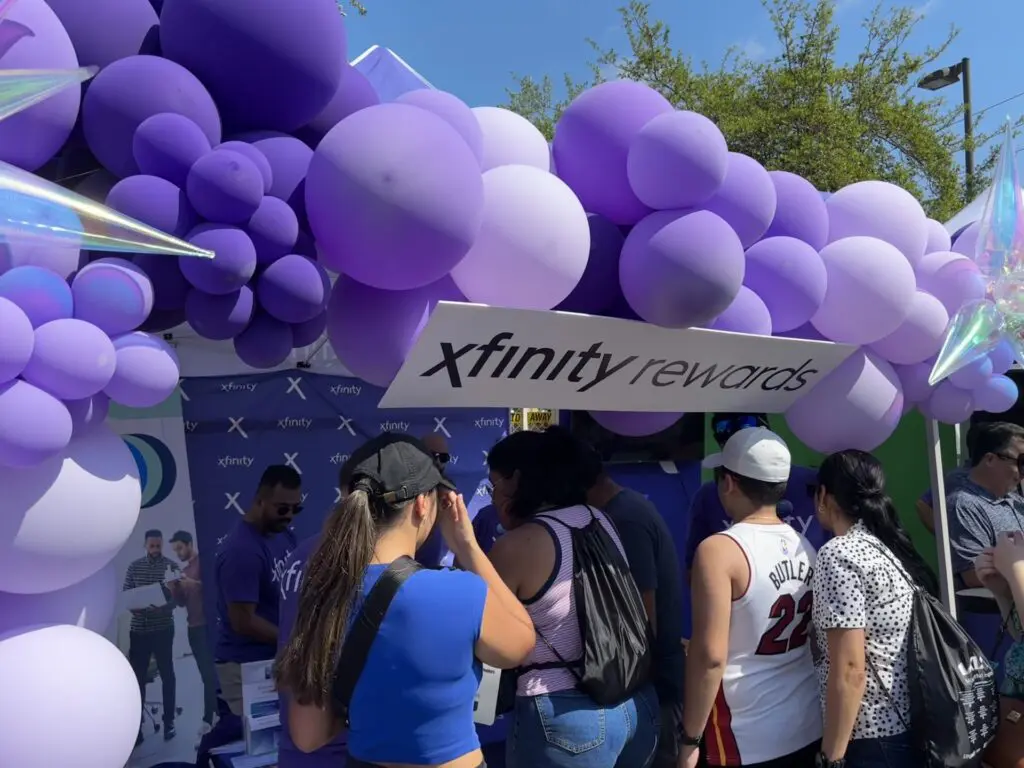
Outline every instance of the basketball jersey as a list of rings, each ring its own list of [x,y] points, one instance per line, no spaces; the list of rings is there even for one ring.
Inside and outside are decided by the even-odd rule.
[[[807,540],[788,525],[762,525],[738,522],[722,534],[732,539],[743,551],[751,573],[747,591],[732,604],[727,664],[705,735],[709,764],[719,766],[749,765],[769,761],[796,752],[822,737],[821,709],[810,641],[812,606],[811,578],[817,553]]]

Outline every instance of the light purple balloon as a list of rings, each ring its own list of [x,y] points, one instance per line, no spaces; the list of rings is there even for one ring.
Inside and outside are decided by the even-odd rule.
[[[1007,376],[1001,375],[993,375],[972,392],[975,410],[993,413],[1003,413],[1009,410],[1016,404],[1019,394],[1018,388],[1015,382]]]
[[[753,291],[745,286],[741,286],[738,294],[729,307],[708,326],[709,329],[739,333],[770,336],[772,332],[772,319],[769,311],[764,301]]]
[[[897,249],[887,242],[871,237],[851,237],[828,244],[820,253],[828,275],[827,293],[812,322],[818,331],[833,341],[854,344],[870,344],[892,333],[907,319],[916,290],[915,275],[908,261],[900,258]]]
[[[828,279],[827,271],[817,251],[805,241],[792,237],[767,237],[751,246],[746,253],[746,265],[743,283],[761,298],[770,313],[774,332],[793,330],[807,323],[817,311],[825,297]]]
[[[290,355],[294,346],[294,339],[291,326],[259,311],[245,330],[234,339],[234,352],[244,364],[256,369],[270,369],[282,364]]]
[[[292,253],[299,237],[299,222],[291,206],[278,198],[265,196],[245,228],[256,250],[257,259],[260,266],[266,267],[288,253]]]
[[[95,325],[108,335],[115,336],[135,330],[146,320],[152,310],[154,301],[153,287],[149,277],[140,267],[124,259],[110,257],[94,261],[78,272],[72,282],[75,317]]]
[[[587,412],[595,422],[613,434],[629,437],[644,437],[658,433],[671,427],[684,415],[680,413],[644,412],[591,411]]]
[[[74,242],[63,240],[55,241],[31,238],[27,239],[17,239],[12,242],[0,242],[0,275],[18,266],[33,266],[48,269],[64,279],[70,276],[86,262],[86,252],[81,251]]]
[[[797,328],[789,331],[774,331],[773,335],[784,338],[793,338],[817,341],[830,341],[825,337],[809,322]]]
[[[211,150],[211,144],[205,133],[195,122],[180,114],[165,112],[146,118],[135,130],[132,141],[132,154],[140,173],[161,178],[181,188],[185,186],[189,171],[196,161]]]
[[[132,408],[148,408],[160,404],[174,392],[180,379],[180,369],[177,357],[172,348],[161,339],[142,332],[134,332],[114,339],[117,363],[114,375],[104,391],[115,403]]]
[[[922,362],[937,353],[942,345],[949,320],[949,315],[940,301],[930,294],[917,290],[913,297],[909,313],[906,319],[897,329],[887,336],[870,345],[872,351],[892,363],[907,365]]]
[[[133,263],[144,271],[150,280],[154,293],[152,318],[153,313],[183,310],[185,298],[191,286],[184,276],[179,265],[179,259],[160,254],[138,254],[133,257]]]
[[[324,288],[330,284],[321,267],[311,260],[301,255],[289,254],[272,263],[260,276],[257,282],[256,295],[263,310],[273,317],[286,323],[297,324],[313,319],[327,307],[328,292]]]
[[[796,437],[811,449],[823,454],[827,454],[846,449],[875,450],[893,434],[903,413],[904,397],[898,376],[889,363],[868,352],[857,350],[798,400],[785,414],[785,421]]]
[[[326,329],[328,315],[326,310],[325,310],[312,319],[303,323],[291,325],[293,336],[293,348],[299,348],[309,346],[317,342],[323,335]]]
[[[957,388],[969,391],[981,386],[993,376],[993,363],[987,355],[967,364],[949,375],[948,380]]]
[[[993,374],[998,375],[1003,374],[1010,370],[1014,363],[1016,357],[1016,353],[1012,345],[1003,339],[988,355],[993,367]]]
[[[21,375],[25,381],[62,400],[75,400],[90,397],[103,390],[113,377],[115,368],[115,352],[113,344],[105,333],[94,325],[79,319],[63,319],[44,324],[35,330],[35,344],[32,357]]]
[[[771,176],[756,160],[740,153],[730,152],[728,170],[724,181],[716,194],[700,207],[721,216],[735,231],[745,248],[749,248],[767,232],[775,216],[777,205],[777,194]]]
[[[72,434],[72,421],[67,409],[59,400],[41,389],[18,379],[0,385],[0,467],[23,468],[34,466],[56,455],[68,445]]]
[[[73,431],[73,437],[79,436],[104,423],[109,413],[110,398],[102,393],[97,394],[85,399],[66,401],[65,404],[72,419]]]
[[[948,314],[952,317],[964,304],[984,298],[986,291],[986,282],[975,263],[969,258],[957,253],[945,251],[926,254],[917,264],[916,273],[918,287],[936,297],[946,309]]]
[[[768,172],[776,191],[777,203],[776,212],[764,237],[792,237],[803,241],[819,251],[828,241],[829,221],[827,208],[824,200],[816,188],[808,181],[799,175],[784,171],[772,171]]]
[[[235,140],[221,143],[216,149],[235,152],[242,155],[248,159],[255,165],[263,180],[263,195],[269,195],[273,185],[274,174],[270,162],[264,153],[252,144],[242,141]]]
[[[314,144],[340,122],[357,111],[380,103],[380,98],[369,79],[357,69],[343,61],[341,69],[341,78],[336,91],[331,100],[318,116],[312,120],[300,134],[304,138],[309,137]],[[421,89],[413,93],[436,93],[429,89]]]
[[[179,265],[186,280],[194,287],[215,295],[229,294],[237,291],[253,277],[257,264],[257,253],[252,241],[244,231],[233,226],[209,224],[199,226],[188,235],[188,241],[200,247],[211,250],[216,254],[214,259],[186,258],[179,259]]]
[[[942,223],[934,219],[928,218],[926,222],[928,236],[926,245],[925,254],[937,252],[947,252],[951,250],[952,246],[951,236]]]
[[[8,299],[0,297],[0,369],[0,384],[8,382],[18,376],[24,369],[31,357],[34,346],[34,333],[32,325],[28,318],[18,305]]]
[[[418,107],[432,112],[446,121],[460,134],[475,156],[482,163],[484,155],[484,139],[481,125],[474,111],[454,95],[443,91],[428,89],[417,89],[403,94],[396,99],[396,102]]]
[[[628,182],[627,161],[630,145],[644,126],[656,116],[674,111],[672,105],[658,92],[641,83],[619,80],[600,84],[583,92],[573,100],[558,120],[552,145],[554,162],[560,176],[576,194],[587,211],[600,214],[619,225],[633,225],[649,214],[651,210],[638,199]]]
[[[977,242],[981,231],[981,227],[980,222],[973,222],[961,231],[953,243],[949,250],[967,257],[973,262],[976,255]]]
[[[599,314],[611,307],[620,295],[618,280],[619,268],[619,259],[624,240],[624,236],[618,226],[599,214],[588,214],[588,221],[590,232],[590,250],[586,268],[582,277],[567,298],[554,308],[558,310],[586,314]]]
[[[651,214],[632,229],[623,246],[619,269],[620,284],[625,298],[634,311],[645,320],[660,326],[679,328],[706,324],[725,311],[739,293],[744,273],[744,253],[739,238],[724,220],[709,211],[683,212],[664,211]]]
[[[108,629],[113,618],[121,584],[115,566],[111,563],[86,579],[63,589],[39,594],[16,594],[0,592],[0,636],[22,627],[59,624],[82,627],[102,635]]]
[[[941,423],[954,425],[968,421],[975,408],[972,392],[956,387],[949,379],[938,384],[927,401],[919,404],[918,408],[926,417],[937,420]]]
[[[499,107],[485,106],[471,109],[481,129],[482,141],[481,168],[484,172],[507,165],[521,165],[533,167],[546,172],[550,171],[550,155],[546,138],[530,121],[515,112]]]
[[[717,126],[703,115],[687,111],[673,111],[656,116],[640,129],[630,144],[627,159],[627,175],[632,190],[644,205],[657,210],[692,208],[707,202],[722,187],[729,165],[729,154],[725,138]]]
[[[386,291],[366,286],[342,274],[335,284],[328,307],[327,335],[333,350],[343,365],[357,377],[377,386],[386,387],[390,385],[438,302],[442,300],[457,301],[460,296],[448,278],[423,288],[406,291]]]
[[[73,313],[73,299],[70,287],[66,281],[57,274],[41,267],[33,266],[19,266],[0,275],[0,298],[6,298],[19,306],[35,328],[53,320],[71,317]]]
[[[863,181],[846,186],[830,196],[825,202],[830,216],[829,242],[860,236],[877,238],[894,246],[903,254],[912,266],[916,266],[925,252],[928,240],[928,229],[927,218],[919,202],[907,191],[891,183],[879,181]]]
[[[213,340],[226,340],[234,338],[244,331],[253,318],[256,308],[254,292],[247,286],[242,286],[239,290],[231,294],[215,295],[209,294],[197,289],[192,289],[188,295],[185,305],[185,312],[188,323],[196,333],[205,338]]]
[[[929,383],[929,379],[933,363],[929,361],[920,363],[909,365],[900,365],[894,366],[903,388],[904,398],[907,403],[914,404],[927,401],[935,387]]]
[[[464,258],[480,232],[484,209],[484,186],[479,163],[460,135],[444,120],[425,110],[402,104],[382,104],[359,111],[337,125],[320,143],[310,163],[306,184],[306,212],[324,264],[332,270],[346,273],[367,285],[394,290],[422,287],[440,279]]]
[[[217,149],[208,153],[195,162],[189,171],[185,188],[190,202],[196,211],[208,221],[223,224],[241,224],[247,221],[256,211],[263,197],[264,181],[259,168],[247,157],[240,153],[224,149]]]

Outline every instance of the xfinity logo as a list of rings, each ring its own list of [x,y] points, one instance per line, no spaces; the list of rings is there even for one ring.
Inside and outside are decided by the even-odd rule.
[[[277,420],[278,428],[282,430],[295,429],[309,429],[313,423],[312,419],[306,418],[296,418],[289,417]]]
[[[278,575],[277,579],[280,585],[281,597],[286,600],[298,592],[298,589],[301,582],[303,570],[303,564],[297,560],[292,560],[288,568],[284,570],[282,563],[282,568]]]
[[[343,454],[337,453],[330,457],[330,463],[333,465],[341,465],[349,460],[350,456],[349,454]]]
[[[452,436],[445,425],[447,417],[433,417],[435,424],[433,431],[435,433],[442,433],[445,437],[450,439]]]
[[[457,348],[450,342],[439,342],[441,360],[418,375],[424,379],[440,374],[446,375],[452,388],[462,389],[464,378],[474,379],[479,377],[516,379],[520,377],[535,381],[543,379],[550,382],[562,379],[576,386],[575,392],[587,392],[613,377],[619,382],[633,386],[719,388],[723,390],[746,390],[754,387],[766,391],[798,391],[809,384],[808,377],[818,372],[809,358],[797,368],[780,368],[775,366],[704,364],[695,360],[643,359],[637,355],[618,356],[602,350],[603,342],[598,341],[581,350],[529,346],[525,348],[511,343],[514,333],[505,331],[496,334],[485,344],[468,343]]]
[[[249,456],[223,456],[218,458],[218,466],[222,468],[237,467],[242,467],[247,468],[251,467],[254,462],[254,458]]]
[[[198,421],[191,421],[185,420],[183,423],[186,432],[191,433],[196,431],[199,425]]]
[[[406,432],[409,428],[409,422],[399,421],[386,421],[379,424],[380,432]]]
[[[229,382],[221,385],[221,390],[224,392],[247,392],[251,393],[254,392],[258,385],[258,383],[246,383],[242,384],[235,382]]]
[[[337,396],[343,395],[348,396],[358,396],[361,392],[361,385],[344,385],[338,384],[330,386],[330,391],[332,395]]]
[[[236,433],[244,439],[248,439],[248,435],[243,426],[244,417],[227,417],[230,425],[228,429],[228,434]]]
[[[477,418],[475,421],[475,427],[479,429],[492,427],[503,428],[506,419],[494,417],[489,417],[487,418]]]
[[[225,493],[226,503],[223,509],[234,511],[241,515],[245,515],[245,511],[238,502],[240,492],[233,493]]]

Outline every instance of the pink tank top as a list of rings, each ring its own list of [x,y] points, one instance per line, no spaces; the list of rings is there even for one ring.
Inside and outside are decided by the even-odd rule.
[[[573,564],[571,535],[565,526],[580,529],[591,521],[591,509],[625,558],[625,553],[615,528],[601,511],[583,505],[544,512],[532,520],[549,531],[556,543],[556,558],[554,571],[545,586],[525,606],[538,633],[535,648],[523,666],[553,662],[557,662],[558,658],[541,638],[541,633],[565,661],[577,661],[582,655],[582,645],[577,616],[573,588]],[[578,682],[570,670],[561,668],[528,671],[518,678],[517,694],[521,696],[533,696],[574,689]],[[566,525],[543,518],[552,517]]]

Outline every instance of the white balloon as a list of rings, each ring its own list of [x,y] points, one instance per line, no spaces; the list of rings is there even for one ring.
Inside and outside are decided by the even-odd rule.
[[[101,636],[85,629],[64,624],[34,628],[0,637],[0,713],[0,765],[13,767],[54,766],[81,768],[112,768],[124,766],[131,756],[141,719],[141,700],[139,686],[131,667],[121,651]]]
[[[548,171],[552,168],[553,162],[550,148],[544,135],[531,123],[519,114],[497,107],[477,107],[472,110],[475,115],[483,133],[483,157],[481,165],[483,171],[507,165],[525,165]]]
[[[137,463],[123,440],[106,426],[98,427],[74,438],[59,455],[28,469],[0,468],[0,488],[3,492],[0,507],[0,591],[22,594],[35,594],[63,589],[89,577],[111,562],[134,530],[141,508],[141,490]]]

